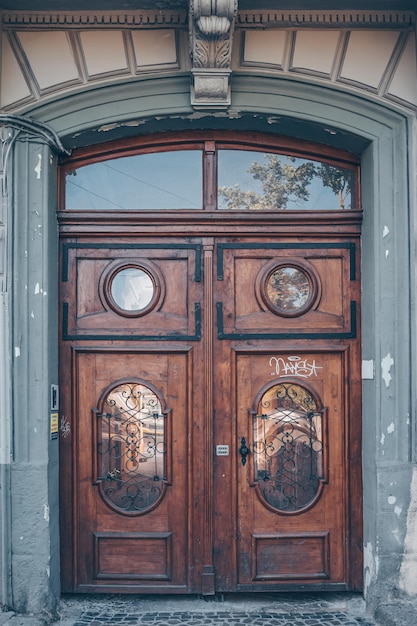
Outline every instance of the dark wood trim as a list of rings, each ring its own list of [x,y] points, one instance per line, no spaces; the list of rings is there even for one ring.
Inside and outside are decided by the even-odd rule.
[[[329,146],[288,137],[256,132],[223,131],[208,130],[206,131],[186,131],[179,133],[169,133],[128,138],[123,140],[107,142],[75,150],[70,157],[66,157],[61,160],[61,164],[66,169],[72,169],[91,162],[146,152],[157,152],[163,150],[199,149],[204,150],[205,143],[211,141],[216,143],[217,147],[226,148],[232,148],[238,146],[242,149],[251,150],[255,149],[261,151],[264,147],[274,152],[286,151],[286,153],[295,156],[316,158],[354,165],[360,165],[360,157],[347,151],[339,150]]]

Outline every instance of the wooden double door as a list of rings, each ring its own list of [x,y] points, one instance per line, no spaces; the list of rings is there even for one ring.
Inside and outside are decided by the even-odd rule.
[[[157,237],[129,233],[116,237],[63,236],[62,241],[61,443],[62,581],[64,592],[200,593],[361,588],[361,524],[359,270],[359,238],[352,227],[348,235],[250,234],[248,227],[239,234],[223,232],[182,236],[160,231]]]

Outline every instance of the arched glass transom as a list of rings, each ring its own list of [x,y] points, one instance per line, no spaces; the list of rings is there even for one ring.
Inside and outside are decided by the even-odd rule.
[[[212,140],[179,141],[176,146],[150,145],[135,153],[133,145],[119,154],[115,151],[111,158],[74,160],[64,167],[66,196],[65,205],[66,210],[105,211],[136,210],[155,211],[164,210],[211,211],[215,210],[239,212],[256,211],[312,211],[358,209],[357,195],[358,175],[354,156],[351,163],[345,158],[340,160],[327,149],[315,147],[315,153],[309,150],[308,156],[303,155],[303,143],[283,148],[228,141],[220,137]]]
[[[161,401],[153,390],[142,384],[126,382],[115,387],[105,397],[100,412],[96,412],[97,428],[98,469],[101,495],[108,504],[120,512],[129,514],[142,513],[154,505],[162,495],[165,476],[166,430],[165,425],[166,415],[162,412]]]
[[[323,415],[311,393],[305,388],[296,384],[287,382],[277,384],[267,390],[260,399],[257,408],[253,413],[254,460],[255,479],[260,496],[269,506],[282,513],[295,513],[311,505],[318,496],[321,481],[324,475],[324,457]]]

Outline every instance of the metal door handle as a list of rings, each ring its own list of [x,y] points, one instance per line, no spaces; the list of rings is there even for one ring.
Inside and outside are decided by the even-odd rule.
[[[240,456],[241,454],[241,459],[242,465],[246,465],[247,455],[248,455],[250,451],[248,447],[247,446],[245,437],[241,437],[241,446],[239,450]]]

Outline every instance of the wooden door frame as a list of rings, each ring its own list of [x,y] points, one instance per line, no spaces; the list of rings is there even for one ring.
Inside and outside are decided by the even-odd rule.
[[[99,218],[96,213],[80,213],[61,210],[58,215],[60,223],[60,234],[63,242],[85,237],[93,238],[108,237],[110,232],[119,237],[146,236],[157,236],[163,233],[169,224],[170,234],[180,237],[193,235],[196,224],[202,235],[209,239],[219,234],[232,235],[237,220],[224,212],[213,214],[210,210],[192,214],[195,222],[190,226],[190,214],[165,211],[156,217],[151,213],[138,215],[131,212],[123,212],[123,221],[120,212],[107,212]],[[325,235],[345,235],[359,237],[362,213],[351,209],[338,214],[328,212],[316,213],[301,211],[296,215],[284,212],[271,218],[271,214],[262,216],[244,215],[238,224],[246,236],[257,232],[261,238],[266,227],[271,234],[292,236],[296,228],[298,234],[308,234],[314,224],[318,225],[319,233]],[[191,132],[157,137],[146,137],[131,139],[115,144],[111,143],[77,151],[70,160],[63,161],[63,171],[70,167],[76,167],[93,160],[111,155],[126,156],[135,152],[166,148],[204,146],[207,157],[205,161],[204,176],[206,180],[214,170],[215,162],[212,156],[213,143],[218,135],[214,132],[196,133]],[[338,162],[350,163],[358,166],[359,160],[351,154],[324,147],[285,138],[279,141],[279,148],[295,155],[311,156],[320,154],[330,161],[337,158]],[[76,496],[66,474],[62,472],[62,493],[67,494],[62,505],[62,534],[72,538],[70,542],[63,541],[63,556],[67,564],[72,561],[74,535],[68,516]],[[277,148],[277,139],[269,135],[230,133],[222,132],[220,142],[224,145],[234,145],[272,149]],[[356,553],[354,569],[362,575],[362,506],[355,506],[350,512],[355,531],[351,537],[352,554]],[[202,586],[198,589],[194,586],[189,590],[212,594],[214,573],[210,559],[212,536],[209,531],[205,539],[205,556],[202,565]],[[361,458],[360,428],[356,428],[351,450],[353,458]],[[350,484],[361,484],[361,468],[359,464],[353,466],[349,464]],[[212,358],[208,356],[206,364],[205,389],[212,389]],[[216,188],[205,187],[205,204],[212,209]],[[65,445],[70,441],[65,439],[62,451],[62,466],[75,461]],[[206,425],[212,424],[213,406],[207,398]],[[206,446],[213,447],[212,428],[206,428]],[[204,321],[205,334],[212,331],[212,318],[209,314]],[[213,472],[212,461],[206,465],[206,480],[210,482]],[[204,515],[213,520],[214,513],[212,505],[209,501]],[[210,262],[211,244],[207,241],[204,250],[206,262]],[[64,187],[61,176],[60,195],[62,208],[64,199]],[[212,285],[205,286],[207,299],[212,292]],[[72,575],[68,573],[66,578],[67,583]]]

